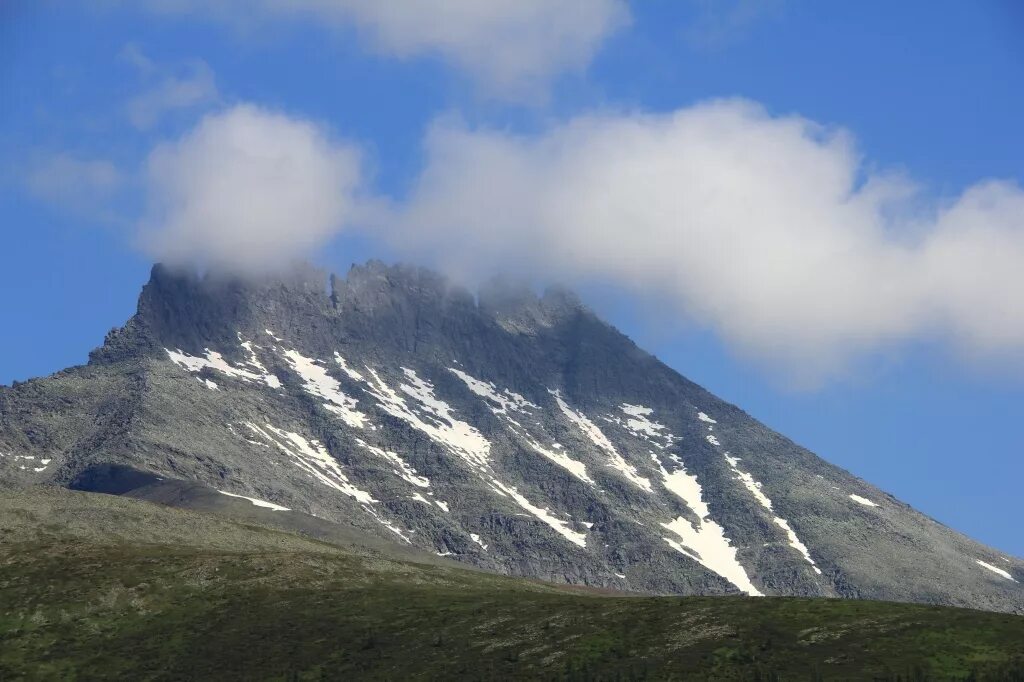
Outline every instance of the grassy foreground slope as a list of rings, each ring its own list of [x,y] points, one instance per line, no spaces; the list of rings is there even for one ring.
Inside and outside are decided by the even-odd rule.
[[[0,492],[0,679],[508,679],[967,679],[1024,679],[1024,617],[967,610],[888,603],[781,598],[655,598],[596,594],[441,565],[419,564],[372,551],[356,551],[265,528],[123,498],[55,490]]]

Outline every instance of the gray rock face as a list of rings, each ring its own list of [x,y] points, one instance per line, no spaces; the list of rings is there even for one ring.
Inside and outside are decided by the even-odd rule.
[[[806,595],[918,601],[1024,613],[1024,563],[972,541],[798,446],[666,367],[594,315],[569,292],[554,289],[540,296],[497,281],[475,296],[427,270],[369,262],[340,279],[305,268],[274,281],[248,282],[156,268],[141,294],[137,314],[92,353],[88,365],[0,390],[0,485],[43,483],[115,492],[162,479],[203,484],[284,514],[301,512],[406,546],[495,571],[556,581],[656,593]]]

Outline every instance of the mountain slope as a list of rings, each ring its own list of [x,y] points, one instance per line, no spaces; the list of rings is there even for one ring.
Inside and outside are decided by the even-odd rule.
[[[302,268],[281,279],[256,283],[176,272],[158,265],[141,295],[137,314],[92,354],[88,365],[0,390],[0,477],[10,485],[43,483],[120,493],[167,480],[189,481],[303,514],[489,570],[559,582],[665,594],[763,594],[892,599],[1024,613],[1024,563],[973,542],[794,444],[666,367],[591,313],[570,293],[553,289],[542,296],[498,282],[474,296],[426,270],[370,262],[340,279]]]
[[[0,497],[0,678],[22,679],[860,679],[1024,679],[1024,618],[963,609],[847,600],[635,597],[548,585],[414,560],[398,560],[369,549],[316,542],[253,524],[238,524],[204,515],[106,495],[32,488]]]

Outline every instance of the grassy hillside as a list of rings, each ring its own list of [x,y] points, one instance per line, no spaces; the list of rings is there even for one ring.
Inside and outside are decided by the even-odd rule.
[[[122,498],[63,491],[34,491],[0,494],[0,679],[228,679],[497,679],[901,679],[1024,679],[1024,618],[969,610],[884,603],[781,598],[644,598],[567,589],[460,569],[391,558],[386,553],[335,546],[274,530]]]

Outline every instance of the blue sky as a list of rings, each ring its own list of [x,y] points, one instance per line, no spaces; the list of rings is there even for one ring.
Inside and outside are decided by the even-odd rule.
[[[346,198],[310,214],[323,228],[303,255],[337,271],[370,257],[419,260],[470,280],[501,268],[578,286],[591,305],[668,364],[807,447],[955,528],[1007,552],[1024,557],[1024,534],[1020,531],[1024,404],[1024,285],[1015,270],[1024,236],[1019,188],[1024,179],[1024,88],[1024,12],[1010,1],[885,3],[731,2],[584,3],[582,13],[522,22],[507,34],[530,49],[500,49],[472,34],[481,27],[455,13],[451,31],[404,28],[394,19],[302,1],[305,11],[287,12],[268,0],[243,13],[231,0],[206,4],[179,0],[77,4],[14,1],[0,10],[0,212],[2,224],[0,383],[43,375],[82,361],[107,330],[127,319],[154,257],[220,258],[216,244],[190,233],[182,186],[227,132],[268,137],[268,155],[289,139],[310,149],[295,161],[311,174],[302,191],[337,187]],[[690,176],[725,202],[689,195]],[[819,221],[829,226],[822,251],[800,251],[818,238]],[[763,239],[768,248],[754,257],[736,246]],[[264,267],[262,253],[234,265]],[[233,207],[217,207],[213,216],[234,219]],[[466,196],[481,196],[481,208],[465,208]],[[877,202],[866,187],[898,198]],[[300,198],[316,205],[326,191]]]

